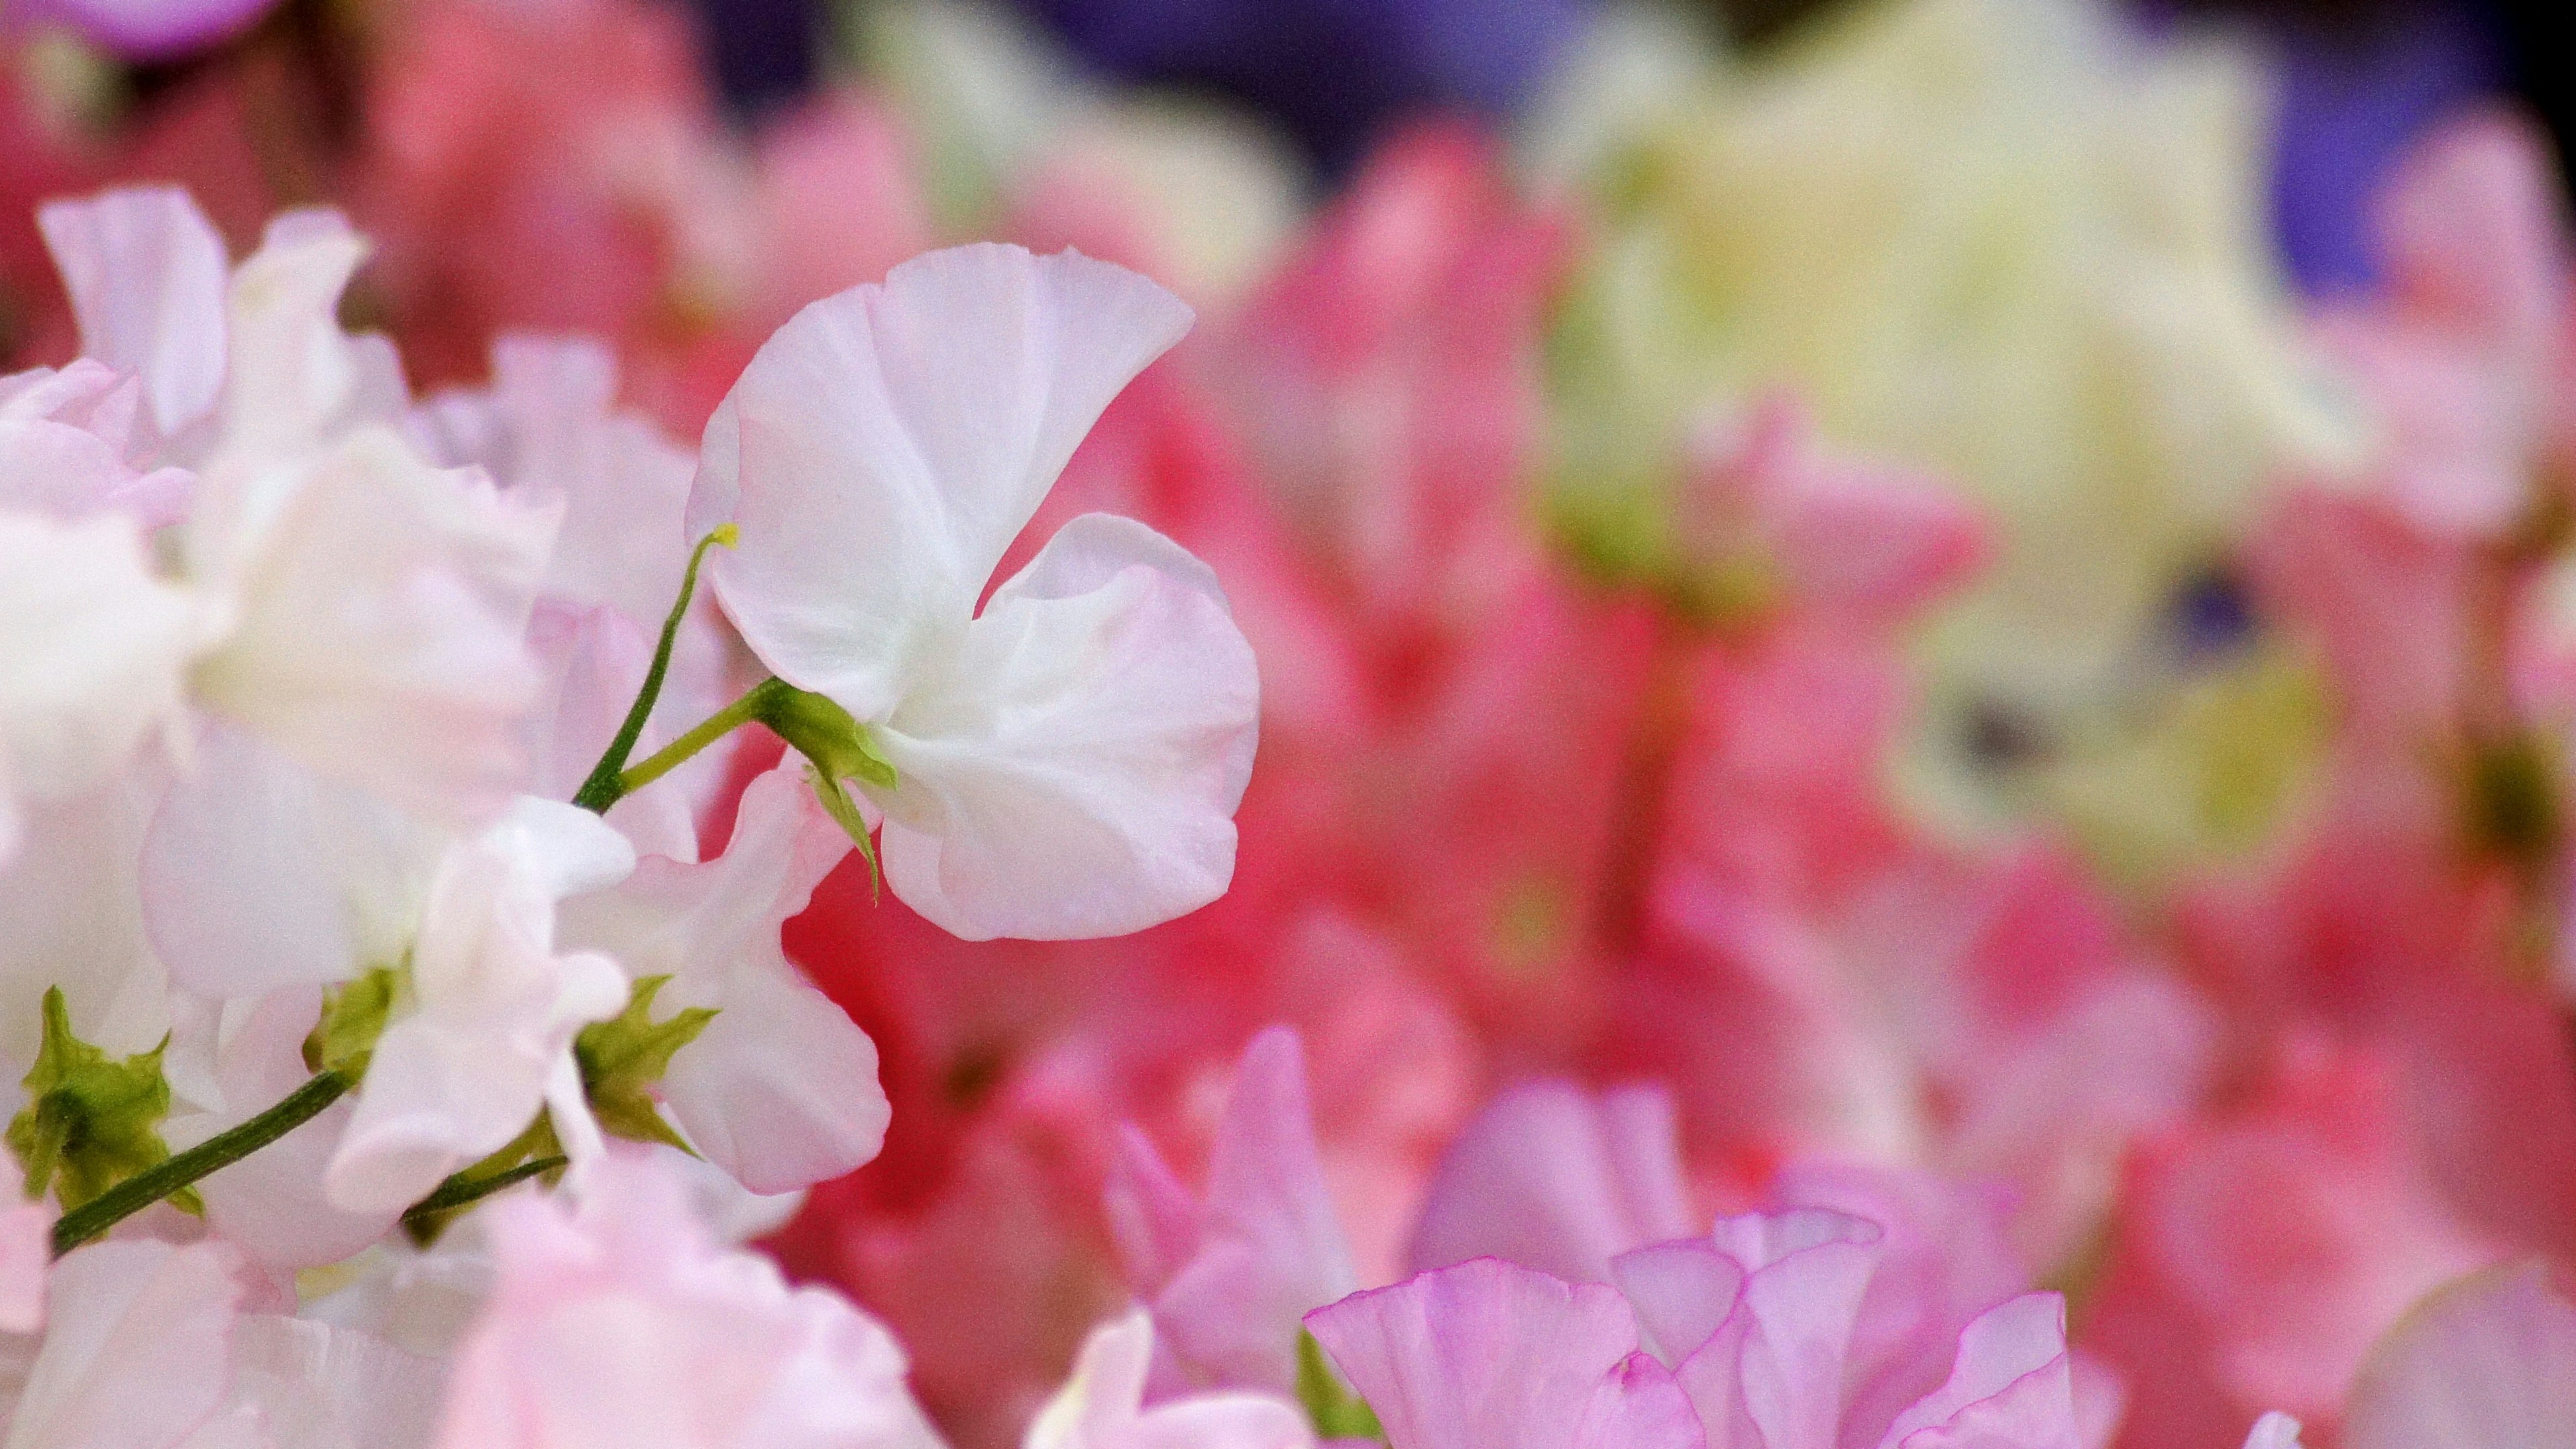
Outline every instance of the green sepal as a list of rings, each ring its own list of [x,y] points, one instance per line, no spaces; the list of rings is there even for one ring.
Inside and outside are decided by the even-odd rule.
[[[42,1004],[43,1030],[39,1054],[23,1081],[29,1102],[7,1127],[6,1140],[24,1168],[24,1195],[39,1200],[50,1188],[64,1212],[75,1210],[122,1182],[168,1159],[171,1154],[158,1129],[170,1110],[171,1094],[161,1061],[169,1038],[145,1053],[114,1060],[73,1033],[61,988],[49,987]],[[184,1189],[168,1199],[187,1212],[202,1213],[202,1203],[193,1189]]]
[[[590,1106],[604,1132],[629,1140],[655,1142],[695,1153],[662,1116],[651,1089],[661,1081],[675,1053],[695,1039],[718,1013],[713,1008],[687,1007],[661,1023],[652,1021],[651,1006],[668,975],[644,977],[634,983],[629,1005],[616,1017],[586,1026],[575,1040],[574,1051]]]
[[[829,697],[772,681],[777,687],[762,698],[758,718],[833,780],[860,780],[883,789],[894,789],[899,780],[893,765],[878,751],[866,726]]]
[[[1384,1439],[1384,1431],[1371,1406],[1344,1382],[1328,1361],[1313,1333],[1300,1327],[1297,1344],[1296,1394],[1319,1439]]]
[[[867,823],[839,780],[830,776],[809,761],[807,775],[809,784],[829,815],[839,824],[868,866],[872,899],[881,899],[881,878],[875,846]]]
[[[354,1078],[363,1077],[373,1051],[400,996],[403,973],[391,967],[374,967],[359,977],[327,990],[319,1020],[303,1044],[303,1060],[310,1071],[338,1070]]]

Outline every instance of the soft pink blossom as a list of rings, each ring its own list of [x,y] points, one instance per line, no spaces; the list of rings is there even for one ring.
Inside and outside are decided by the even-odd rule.
[[[642,1446],[767,1446],[771,1449],[935,1449],[940,1442],[907,1391],[904,1354],[881,1325],[826,1288],[790,1288],[766,1259],[713,1244],[685,1206],[675,1181],[635,1157],[604,1161],[577,1209],[533,1195],[498,1202],[484,1213],[497,1270],[491,1298],[454,1358],[444,1417],[434,1442],[441,1449],[632,1449]]]

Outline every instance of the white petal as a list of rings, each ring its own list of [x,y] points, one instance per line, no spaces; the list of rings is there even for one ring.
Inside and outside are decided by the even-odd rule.
[[[0,788],[58,797],[104,780],[154,728],[176,717],[185,663],[198,644],[201,625],[192,597],[155,577],[135,523],[119,514],[103,514],[68,523],[32,514],[0,512]]]
[[[816,803],[799,767],[790,764],[756,778],[744,793],[724,855],[704,865],[648,859],[622,887],[567,902],[563,927],[566,941],[604,950],[634,977],[669,976],[656,1008],[713,1007],[719,1014],[674,1058],[665,1082],[667,1104],[697,1149],[757,1193],[780,1193],[841,1175],[872,1159],[881,1144],[890,1109],[878,1082],[876,1048],[839,1007],[803,979],[780,951],[780,924],[804,908],[815,886],[850,852],[847,838]]]
[[[235,1402],[254,1413],[267,1449],[414,1449],[426,1443],[437,1419],[445,1372],[439,1362],[403,1351],[359,1330],[277,1314],[250,1314],[239,1321],[234,1340]]]
[[[560,896],[613,883],[633,867],[632,848],[618,832],[587,812],[556,802],[521,798],[489,833],[448,853],[431,887],[412,955],[412,1009],[388,1026],[372,1054],[353,1119],[325,1178],[331,1203],[349,1212],[398,1210],[428,1192],[443,1176],[504,1146],[528,1125],[558,1087],[580,1027],[615,1014],[627,1001],[627,981],[615,962],[592,952],[556,953],[554,911]],[[559,1122],[568,1148],[589,1124],[583,1120]]]
[[[241,463],[269,463],[307,449],[367,398],[382,359],[367,358],[336,320],[340,297],[369,248],[336,212],[285,212],[271,221],[260,249],[235,271],[228,298],[229,338],[223,406],[223,456]]]
[[[200,1181],[208,1227],[267,1268],[292,1270],[339,1262],[367,1248],[393,1228],[398,1208],[351,1214],[333,1207],[323,1195],[326,1167],[354,1110],[344,1099],[273,1143]],[[183,1124],[175,1120],[167,1136],[177,1151],[242,1122],[286,1097],[310,1077],[300,1048],[316,1021],[321,994],[313,987],[282,990],[225,1016],[231,1028],[223,1034],[215,1073],[224,1108]]]
[[[102,1049],[121,1055],[150,1049],[172,1026],[165,977],[147,942],[135,866],[155,787],[147,774],[121,777],[82,794],[32,806],[20,853],[0,871],[0,1081],[14,1082],[33,1062],[40,1040],[40,1002],[48,986],[62,986],[75,1028]]]
[[[184,189],[157,187],[109,191],[89,200],[56,202],[40,208],[37,222],[64,278],[81,331],[84,354],[143,377],[155,427],[166,439],[210,412],[222,388],[226,365],[226,254],[221,238]]]
[[[203,697],[308,766],[426,817],[459,823],[483,817],[506,800],[527,766],[515,726],[536,701],[541,682],[522,635],[554,529],[553,510],[533,511],[497,494],[478,473],[431,469],[391,432],[369,429],[351,437],[305,477],[230,584],[240,615],[233,635],[197,672]],[[209,474],[208,486],[229,486],[229,475]]]
[[[178,983],[212,1000],[259,996],[284,985],[340,982],[373,966],[397,965],[410,939],[444,839],[366,793],[328,782],[231,725],[216,724],[202,737],[192,771],[172,785],[155,814],[141,850],[143,903],[154,946]]]
[[[961,630],[991,573],[1102,409],[1144,367],[1186,331],[1191,313],[1176,298],[1137,274],[1071,253],[1041,259],[1013,246],[976,245],[932,253],[895,268],[882,285],[863,286],[809,306],[763,346],[707,430],[691,521],[702,528],[731,515],[742,540],[710,561],[717,592],[757,654],[790,683],[829,695],[866,720],[891,708],[913,663]]]
[[[831,1180],[875,1158],[892,1113],[878,1078],[878,1055],[873,1043],[838,1005],[805,980],[772,946],[768,962],[746,962],[728,983],[722,1007],[698,1038],[675,1055],[666,1078],[667,1103],[697,1149],[756,1193],[775,1194]]]
[[[1125,934],[1173,918],[1218,897],[1230,881],[1236,837],[1231,817],[1248,780],[1257,732],[1258,677],[1252,652],[1228,614],[1190,578],[1158,571],[1147,548],[1117,567],[1118,548],[1141,545],[1137,535],[1090,526],[1065,529],[1029,566],[1037,581],[1106,577],[1100,588],[1072,597],[1047,597],[1014,581],[998,590],[942,676],[907,700],[879,734],[901,784],[886,797],[882,849],[888,883],[909,906],[965,939],[1070,939]]]

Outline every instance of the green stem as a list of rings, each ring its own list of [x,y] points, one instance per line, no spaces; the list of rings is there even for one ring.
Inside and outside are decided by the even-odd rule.
[[[463,1207],[529,1179],[568,1166],[568,1157],[552,1155],[524,1162],[500,1172],[480,1177],[452,1176],[426,1197],[404,1212],[402,1222],[406,1229],[416,1232],[439,1215]]]
[[[355,1085],[355,1078],[337,1070],[325,1070],[262,1113],[123,1182],[65,1214],[53,1225],[51,1250],[56,1258],[109,1231],[115,1224],[280,1139],[324,1110]]]
[[[643,761],[623,771],[614,782],[615,794],[609,797],[609,804],[653,782],[739,726],[764,717],[775,699],[792,688],[777,678],[762,681],[736,700]]]
[[[698,541],[692,553],[675,603],[664,621],[645,679],[615,737],[574,796],[572,804],[602,814],[635,787],[622,780],[626,765],[659,698],[678,633],[694,597],[699,570],[708,548],[720,544],[730,547],[738,534],[728,523]]]

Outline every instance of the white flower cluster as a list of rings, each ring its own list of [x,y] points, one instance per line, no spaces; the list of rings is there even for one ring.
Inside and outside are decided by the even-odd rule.
[[[608,355],[580,340],[505,340],[488,390],[412,400],[389,342],[343,331],[337,312],[367,247],[335,213],[283,215],[239,265],[185,194],[135,189],[47,207],[40,218],[78,313],[84,357],[0,381],[0,1075],[24,1084],[8,1128],[25,1204],[0,1213],[0,1413],[7,1449],[252,1444],[929,1443],[891,1339],[859,1313],[715,1242],[780,1220],[782,1197],[869,1161],[888,1124],[872,1043],[782,954],[780,927],[855,847],[913,910],[962,937],[1079,938],[1135,931],[1203,905],[1228,885],[1258,712],[1254,660],[1206,566],[1131,520],[1081,516],[987,596],[993,573],[1104,406],[1190,325],[1189,310],[1150,281],[1092,259],[984,245],[931,254],[803,311],[756,355],[691,458],[615,407]],[[792,747],[781,765],[729,790],[732,727],[758,720]],[[475,1202],[538,1178],[573,1208],[520,1192],[468,1217]],[[700,859],[700,830],[732,805],[722,852]]]

